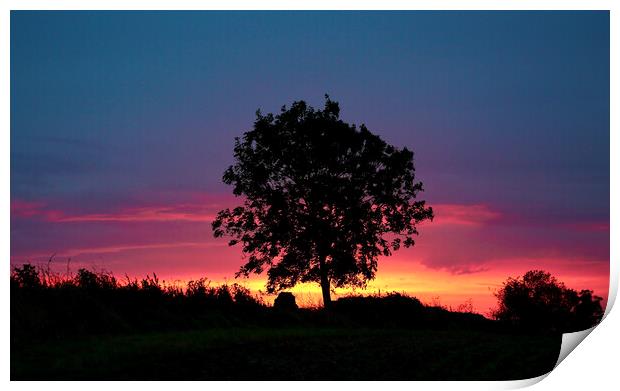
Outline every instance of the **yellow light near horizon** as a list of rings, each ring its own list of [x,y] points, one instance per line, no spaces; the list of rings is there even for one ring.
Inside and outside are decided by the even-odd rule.
[[[607,292],[606,282],[600,279],[594,270],[592,274],[554,267],[558,262],[553,259],[529,259],[517,264],[510,262],[495,262],[491,268],[470,273],[457,274],[447,270],[430,268],[412,259],[393,257],[391,261],[383,263],[374,280],[369,281],[366,289],[355,289],[349,288],[335,289],[331,299],[336,300],[340,297],[355,294],[368,295],[394,292],[403,293],[417,298],[425,304],[444,306],[448,308],[456,309],[471,302],[474,311],[488,316],[489,310],[496,307],[497,300],[494,294],[508,277],[516,277],[533,268],[542,268],[548,270],[573,289],[594,289],[595,293],[606,298]],[[236,283],[249,289],[267,303],[272,304],[277,294],[266,294],[266,275],[235,279],[220,275],[210,279],[211,286]],[[316,307],[322,305],[321,287],[315,283],[304,283],[287,290],[295,294],[297,303],[302,307]],[[200,273],[188,273],[181,277],[175,273],[173,284],[184,288],[188,280],[197,279]]]

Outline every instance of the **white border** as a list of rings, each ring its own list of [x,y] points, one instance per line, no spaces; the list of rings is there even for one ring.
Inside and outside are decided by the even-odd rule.
[[[195,10],[199,9],[228,10],[240,9],[305,10],[385,10],[393,9],[448,10],[611,10],[611,84],[610,107],[617,108],[619,87],[617,75],[619,50],[617,38],[619,17],[616,12],[619,8],[619,1],[584,1],[568,0],[562,1],[542,0],[498,1],[482,0],[465,2],[457,0],[447,1],[401,1],[385,0],[379,3],[365,0],[295,2],[278,0],[216,2],[212,4],[189,0],[166,1],[158,0],[147,1],[129,0],[93,0],[85,1],[67,0],[50,2],[45,0],[19,1],[2,1],[0,17],[0,77],[1,99],[0,118],[2,130],[1,142],[4,162],[0,167],[3,189],[0,198],[3,215],[0,240],[5,257],[5,276],[8,275],[10,252],[10,89],[9,51],[10,43],[10,10],[36,10],[40,9],[57,10],[75,9],[92,10]],[[535,386],[541,389],[593,389],[615,383],[617,368],[614,364],[620,340],[615,331],[620,324],[617,314],[608,314],[617,296],[619,267],[618,260],[617,225],[620,211],[613,201],[610,206],[611,265],[609,297],[605,320],[588,337],[588,342],[577,347],[578,352],[571,355],[547,376],[521,381],[499,382],[352,382],[346,386],[364,390],[374,389],[378,386],[387,386],[394,390],[409,390],[414,387],[425,389],[511,389],[535,384],[544,378],[549,377]],[[610,191],[612,200],[620,199],[618,176],[619,159],[613,152],[619,150],[617,111],[611,110],[610,161],[611,166]],[[314,390],[317,386],[337,389],[343,387],[342,383],[323,382],[319,384],[304,382],[254,382],[250,386],[257,390],[290,390],[291,386],[301,391]],[[4,337],[0,343],[2,353],[0,370],[6,382],[10,378],[9,361],[9,316],[3,316],[2,328]],[[92,389],[106,390],[112,385],[102,382],[56,382],[46,384],[45,388],[60,389],[81,389],[86,386]],[[2,293],[2,314],[9,314],[9,295],[8,278],[0,278]],[[41,387],[41,383],[27,382],[13,382],[9,385],[16,389]],[[168,389],[171,384],[160,382],[146,382],[140,386],[157,389]],[[237,382],[210,382],[210,386],[217,388],[235,387]],[[133,388],[138,384],[120,381],[114,387]],[[204,383],[184,382],[182,387],[202,387]]]

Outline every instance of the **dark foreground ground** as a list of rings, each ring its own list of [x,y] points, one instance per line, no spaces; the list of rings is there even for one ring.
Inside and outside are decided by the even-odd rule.
[[[27,345],[11,346],[11,380],[505,380],[531,378],[549,372],[553,367],[559,354],[561,335],[523,335],[488,332],[448,330],[440,331],[430,330],[317,328],[231,328],[196,331],[176,331],[130,335],[84,337]]]
[[[237,285],[213,286],[205,279],[189,282],[184,289],[161,285],[156,276],[119,283],[112,275],[80,269],[76,275],[57,276],[28,265],[14,269],[11,278],[11,380],[509,380],[531,378],[547,373],[553,368],[559,354],[562,335],[556,330],[524,327],[514,323],[491,320],[471,311],[461,312],[424,304],[414,297],[394,292],[380,295],[340,297],[328,311],[320,308],[297,308],[292,295],[282,293],[271,307],[245,288]]]

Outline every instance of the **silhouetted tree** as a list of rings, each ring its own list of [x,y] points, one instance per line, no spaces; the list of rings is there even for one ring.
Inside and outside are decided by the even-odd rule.
[[[602,299],[601,297],[593,295],[593,291],[589,290],[581,290],[578,297],[579,299],[578,303],[575,308],[575,330],[583,330],[591,327],[599,323],[604,315],[604,311],[600,303]]]
[[[498,320],[507,321],[527,329],[544,329],[565,332],[584,330],[595,325],[601,320],[603,312],[600,302],[602,298],[593,295],[591,290],[583,290],[578,293],[574,290],[568,288],[549,273],[541,270],[528,271],[522,278],[509,278],[496,294],[499,307],[492,314]]]
[[[283,107],[279,115],[257,113],[254,129],[235,139],[234,155],[236,162],[225,171],[222,181],[234,187],[234,195],[245,197],[242,206],[220,211],[212,224],[215,236],[232,235],[231,246],[241,242],[243,252],[250,255],[236,276],[268,271],[267,291],[272,292],[292,287],[299,282],[317,282],[321,284],[324,304],[330,306],[330,287],[356,286],[362,287],[375,276],[378,255],[390,256],[391,252],[414,244],[413,236],[417,235],[416,223],[433,217],[432,209],[415,198],[423,184],[415,181],[413,152],[389,145],[362,125],[358,128],[339,119],[339,104],[326,96],[324,110],[315,110],[303,101],[294,102],[290,108]]]

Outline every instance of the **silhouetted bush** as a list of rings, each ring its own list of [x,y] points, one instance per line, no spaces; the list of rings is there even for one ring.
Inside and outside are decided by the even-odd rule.
[[[295,300],[295,296],[290,292],[280,292],[277,297],[274,301],[274,309],[282,311],[294,311],[298,309],[298,307]]]
[[[116,279],[112,276],[108,274],[102,273],[95,273],[91,271],[82,268],[79,269],[75,278],[75,285],[79,288],[91,290],[104,289],[115,289],[118,285]]]
[[[259,309],[265,306],[264,302],[252,294],[250,290],[247,288],[237,284],[231,285],[232,295],[235,305],[242,307],[247,310],[250,309]]]
[[[498,308],[492,313],[495,318],[523,329],[534,330],[546,330],[560,332],[570,332],[583,330],[594,326],[602,320],[603,310],[600,303],[602,298],[597,296],[593,296],[592,291],[584,290],[578,293],[574,290],[568,288],[549,273],[541,270],[528,271],[522,278],[509,278],[496,294],[498,301]]]
[[[406,323],[409,327],[413,326],[420,321],[420,316],[424,308],[423,304],[416,297],[411,297],[397,293],[389,293],[385,296],[375,295],[370,296],[352,295],[340,298],[333,303],[333,310],[336,314],[345,315],[359,323],[371,325],[393,325]]]
[[[24,264],[21,268],[15,267],[12,271],[11,278],[12,286],[27,289],[40,288],[42,284],[39,274],[35,267],[29,264]]]
[[[362,325],[370,326],[420,328],[428,327],[437,328],[452,328],[456,327],[463,328],[490,329],[490,321],[479,314],[471,313],[452,312],[442,307],[434,306],[425,306],[417,298],[396,292],[392,292],[385,295],[374,295],[366,296],[356,295],[340,298],[332,304],[335,314],[344,315]]]

